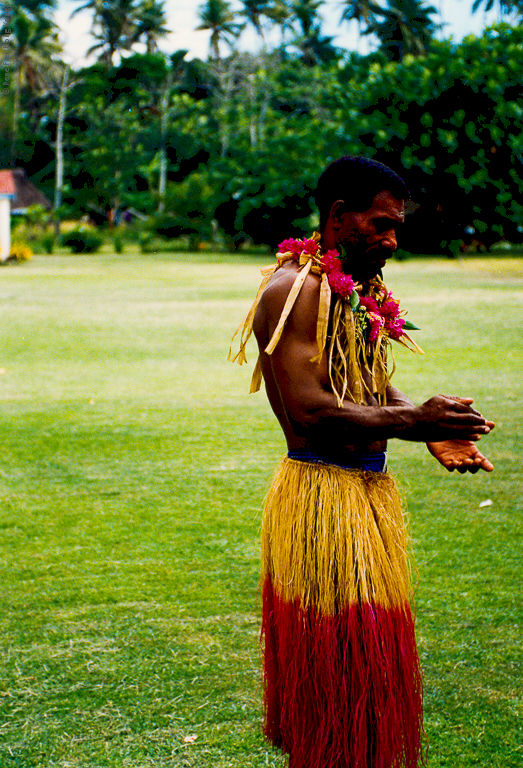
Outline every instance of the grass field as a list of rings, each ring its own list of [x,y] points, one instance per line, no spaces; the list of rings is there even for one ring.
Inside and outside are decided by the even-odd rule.
[[[0,466],[1,670],[0,768],[95,768],[102,767],[283,768],[284,759],[265,745],[260,732],[258,541],[261,500],[285,446],[263,395],[247,396],[250,370],[226,363],[228,343],[259,282],[259,258],[193,255],[51,256],[0,271],[3,340],[0,361]],[[425,672],[425,702],[430,768],[516,768],[523,765],[522,651],[523,605],[521,450],[523,259],[469,259],[458,262],[422,259],[389,265],[388,282],[421,329],[416,338],[427,354],[423,357],[398,349],[396,383],[418,401],[440,391],[475,396],[478,407],[498,424],[482,446],[497,467],[493,475],[455,476],[438,467],[421,445],[391,443],[391,465],[404,487],[409,508],[415,562],[419,645]]]

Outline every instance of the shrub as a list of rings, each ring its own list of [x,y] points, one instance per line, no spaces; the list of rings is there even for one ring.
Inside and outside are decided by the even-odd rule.
[[[124,242],[123,237],[121,232],[116,232],[113,237],[113,246],[116,254],[121,254],[124,250]]]
[[[139,238],[140,252],[144,254],[149,253],[153,250],[154,240],[154,232],[144,231],[139,233]]]
[[[46,232],[39,238],[38,246],[45,254],[50,255],[54,253],[55,239],[54,234],[50,232]]]
[[[91,253],[99,250],[103,242],[103,237],[96,232],[85,227],[80,226],[63,235],[61,239],[61,244],[66,247],[70,248],[72,253]]]
[[[29,261],[32,257],[33,253],[32,249],[28,246],[20,242],[14,242],[10,250],[9,260],[13,260],[19,262]]]

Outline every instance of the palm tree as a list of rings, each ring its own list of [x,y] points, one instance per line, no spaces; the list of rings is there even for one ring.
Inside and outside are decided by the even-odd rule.
[[[332,43],[333,37],[326,37],[322,35],[321,26],[322,20],[318,12],[319,7],[324,4],[324,0],[293,0],[291,8],[292,18],[297,21],[301,31],[292,43],[302,52],[302,60],[310,66],[323,62],[333,61],[338,58],[338,54]]]
[[[364,23],[368,23],[373,18],[376,11],[380,11],[381,7],[371,0],[344,0],[343,4],[344,8],[340,20],[348,22],[357,21],[360,26]]]
[[[273,0],[270,16],[271,21],[276,25],[280,27],[281,32],[282,44],[284,40],[286,30],[292,30],[292,24],[291,20],[292,12],[288,0]]]
[[[339,21],[350,23],[353,21],[357,21],[358,31],[360,38],[364,33],[364,25],[368,25],[375,22],[376,18],[375,14],[381,10],[381,7],[371,0],[344,0],[344,7]]]
[[[375,16],[370,21],[363,34],[367,35],[374,34],[380,41],[379,50],[383,51],[392,61],[400,61],[408,54],[416,56],[424,55],[429,44],[440,25],[434,23],[430,17],[438,12],[435,7],[423,5],[423,0],[388,0],[388,5],[385,9],[375,5],[373,9]],[[382,21],[377,20],[378,16],[384,17]]]
[[[202,23],[195,29],[200,30],[211,30],[210,47],[212,53],[217,62],[220,60],[219,44],[222,40],[226,42],[230,45],[241,33],[243,26],[235,22],[235,14],[227,0],[205,0],[207,1],[198,8],[199,17]]]
[[[498,10],[500,17],[504,15],[510,15],[514,13],[520,16],[523,16],[523,4],[522,0],[474,0],[472,7],[472,12],[475,13],[480,7],[484,5],[484,11],[487,12],[491,10],[495,5],[498,6]]]
[[[93,20],[92,35],[98,42],[88,50],[88,54],[100,52],[99,58],[105,63],[108,69],[113,63],[114,54],[123,50],[129,50],[136,41],[139,26],[140,8],[137,0],[89,0],[72,12],[71,17],[84,10],[93,10]]]
[[[27,86],[34,96],[45,84],[45,74],[53,57],[62,50],[58,37],[58,28],[45,14],[39,3],[32,3],[36,10],[31,14],[19,5],[10,25],[13,31],[12,39],[15,76],[14,99],[12,121],[11,154],[11,165],[15,161],[21,103],[22,87]]]
[[[264,32],[262,24],[262,16],[266,15],[266,11],[270,8],[270,3],[266,0],[242,0],[243,9],[239,13],[246,18],[247,22],[251,24],[262,39],[264,41]]]
[[[145,38],[145,41],[147,53],[153,53],[158,50],[157,42],[159,38],[164,37],[172,32],[165,27],[166,21],[166,16],[164,3],[157,0],[142,0],[137,10],[137,22],[136,39]]]
[[[242,0],[243,8],[239,13],[246,18],[246,21],[252,25],[263,41],[265,42],[263,21],[263,17],[280,26],[286,22],[290,15],[290,9],[284,0]]]

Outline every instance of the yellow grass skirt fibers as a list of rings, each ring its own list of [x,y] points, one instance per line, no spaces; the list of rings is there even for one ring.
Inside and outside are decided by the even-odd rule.
[[[279,597],[287,601],[298,598],[303,608],[314,607],[324,615],[331,616],[352,604],[370,603],[387,608],[398,607],[408,601],[409,578],[406,548],[406,532],[401,501],[394,480],[389,474],[345,469],[336,466],[298,461],[286,458],[279,468],[266,501],[262,534],[262,577],[269,576]]]
[[[262,529],[263,628],[265,647],[265,680],[266,734],[272,742],[290,754],[290,768],[416,768],[420,757],[421,717],[421,679],[409,601],[409,570],[406,548],[407,539],[401,500],[394,480],[391,475],[284,458],[279,468],[266,500]]]

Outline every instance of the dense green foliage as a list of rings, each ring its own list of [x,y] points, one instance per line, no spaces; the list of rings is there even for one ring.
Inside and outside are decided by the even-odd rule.
[[[261,503],[273,469],[284,450],[283,438],[263,394],[247,395],[254,355],[244,369],[226,362],[229,340],[260,282],[259,263],[245,257],[104,255],[46,256],[3,268],[1,394],[0,549],[1,610],[0,766],[14,768],[283,768],[283,760],[265,745],[261,732],[259,656],[259,535]],[[523,261],[492,258],[487,260],[394,262],[387,267],[387,282],[422,329],[416,337],[427,353],[423,357],[398,348],[395,382],[418,402],[439,391],[475,396],[477,407],[498,424],[481,446],[496,466],[492,475],[460,476],[446,474],[420,445],[391,441],[390,464],[406,491],[413,540],[419,646],[425,672],[425,710],[431,768],[518,768],[521,764],[522,727],[521,584],[523,576],[522,545],[521,449]]]
[[[377,35],[378,49],[367,57],[337,49],[321,31],[320,0],[294,0],[291,4],[247,0],[240,15],[233,13],[227,0],[208,0],[200,9],[201,27],[211,31],[211,54],[208,61],[186,61],[184,50],[169,57],[157,51],[157,40],[166,32],[160,6],[152,0],[112,0],[102,6],[93,0],[82,7],[92,9],[99,62],[69,75],[67,86],[56,54],[43,87],[35,77],[19,81],[23,120],[10,120],[8,99],[0,112],[4,141],[0,148],[0,164],[24,164],[34,179],[51,193],[55,181],[60,96],[62,101],[64,176],[59,214],[75,217],[87,212],[101,223],[130,207],[151,218],[146,226],[157,234],[187,234],[208,240],[217,234],[236,247],[246,239],[274,246],[281,238],[308,232],[314,223],[312,192],[323,165],[344,153],[364,154],[385,162],[405,177],[418,208],[403,247],[414,252],[454,252],[467,226],[486,247],[503,237],[517,243],[523,239],[523,83],[523,25],[499,24],[458,44],[434,39],[436,9],[417,0],[389,0],[383,6],[373,2],[346,2],[342,17],[361,21],[363,33]],[[262,38],[267,20],[291,31],[285,44],[253,54],[234,51],[223,56],[225,43],[232,47],[244,24],[251,24]],[[36,16],[49,29],[49,10],[42,4]],[[135,41],[147,40],[147,53],[132,52]],[[18,74],[28,59],[19,54]]]
[[[78,227],[62,235],[61,244],[66,247],[70,248],[72,253],[91,253],[97,251],[101,247],[103,240],[101,235],[86,228]]]

